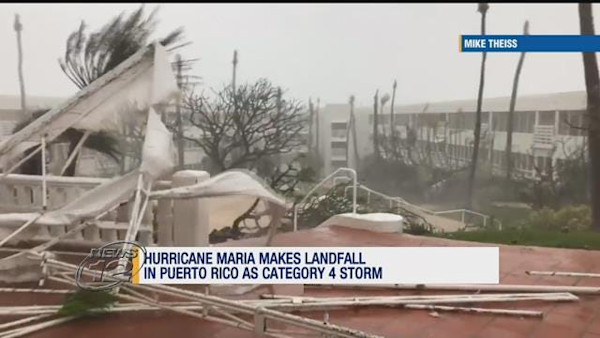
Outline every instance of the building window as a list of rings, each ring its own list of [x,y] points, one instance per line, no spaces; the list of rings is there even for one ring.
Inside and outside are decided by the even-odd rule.
[[[506,130],[507,125],[508,113],[506,112],[494,112],[493,117],[493,130],[496,131],[505,132]]]
[[[539,112],[538,125],[554,125],[555,121],[555,111],[541,111],[543,112]]]
[[[346,136],[346,131],[347,123],[345,122],[332,122],[331,125],[331,136],[335,138],[345,138]]]
[[[332,160],[331,162],[332,170],[334,170],[348,166],[347,165],[347,161],[343,160]]]

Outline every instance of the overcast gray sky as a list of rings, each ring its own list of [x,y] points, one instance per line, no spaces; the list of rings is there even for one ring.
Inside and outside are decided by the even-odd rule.
[[[319,97],[322,103],[344,103],[352,93],[360,105],[370,104],[375,89],[390,93],[393,80],[398,79],[397,103],[429,102],[452,99],[476,98],[481,54],[458,52],[459,34],[479,34],[480,16],[473,4],[161,4],[159,12],[159,35],[183,25],[187,38],[194,43],[183,51],[185,58],[199,57],[193,73],[203,77],[203,87],[219,87],[231,79],[231,59],[234,48],[239,51],[238,81],[251,81],[264,76],[286,89],[293,96],[302,100]],[[59,68],[57,60],[64,52],[66,38],[84,19],[93,31],[122,11],[132,11],[140,4],[0,4],[0,94],[18,94],[16,38],[13,29],[14,14],[19,12],[23,25],[24,69],[27,92],[31,95],[70,96],[77,90]],[[520,34],[525,19],[530,20],[530,33],[535,34],[579,34],[577,3],[569,4],[491,4],[487,24],[488,34]],[[526,58],[520,84],[520,94],[548,93],[584,89],[582,60],[580,53],[529,53]],[[518,57],[517,53],[489,53],[488,58],[485,97],[509,95]],[[600,5],[594,5],[596,26],[600,31]],[[147,4],[148,10],[158,5]]]

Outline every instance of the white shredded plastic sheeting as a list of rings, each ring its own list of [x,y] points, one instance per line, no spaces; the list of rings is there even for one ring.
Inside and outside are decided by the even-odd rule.
[[[263,181],[250,172],[245,170],[231,170],[233,171],[224,172],[198,184],[187,186],[152,192],[149,196],[153,199],[161,199],[165,198],[174,199],[197,198],[234,196],[242,195],[245,196],[250,196],[271,202],[271,203],[282,207],[286,206],[285,200],[281,198],[267,186],[262,183]]]

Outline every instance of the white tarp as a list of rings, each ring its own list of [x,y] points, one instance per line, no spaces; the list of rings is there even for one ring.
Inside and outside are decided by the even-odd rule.
[[[172,136],[157,114],[151,107],[148,114],[145,138],[142,150],[142,161],[140,165],[140,172],[149,175],[149,178],[156,179],[170,170],[175,167],[175,148]]]
[[[109,130],[119,130],[122,122],[123,107],[132,107],[131,111],[145,111],[154,104],[166,103],[177,95],[177,88],[174,77],[170,69],[171,65],[164,47],[157,43],[141,50],[82,90],[74,97],[61,106],[55,108],[43,115],[15,134],[0,143],[0,167],[6,167],[26,150],[39,144],[42,136],[46,135],[47,141],[53,140],[69,128],[92,131]]]
[[[285,208],[286,204],[284,199],[281,198],[267,186],[262,183],[262,180],[249,171],[243,170],[232,170],[217,175],[203,182],[193,185],[152,192],[149,197],[152,199],[162,199],[166,198],[173,199],[198,198],[235,196],[248,196],[258,198],[271,203]]]
[[[139,67],[132,67],[139,76],[133,78],[129,75],[121,73],[125,78],[116,78],[109,84],[99,89],[89,96],[78,94],[79,101],[73,107],[85,107],[86,112],[68,109],[57,112],[52,111],[47,113],[15,135],[0,146],[10,147],[11,141],[27,139],[35,140],[36,136],[66,130],[69,126],[88,130],[96,130],[100,128],[109,128],[116,125],[120,105],[135,103],[142,108],[147,107],[147,126],[143,148],[141,168],[90,190],[74,201],[57,210],[45,213],[34,223],[41,225],[60,225],[71,224],[92,218],[122,203],[129,201],[137,186],[139,174],[146,174],[150,182],[174,167],[175,163],[174,159],[175,153],[171,134],[153,109],[151,105],[166,103],[177,95],[178,90],[166,52],[160,44],[154,44],[154,61],[147,64],[138,62]],[[0,214],[0,225],[16,226],[39,216],[39,213],[22,213],[20,214]],[[131,65],[132,61],[148,54],[148,48],[138,52],[115,69],[122,69],[124,64]],[[102,82],[106,74],[81,92],[90,93],[89,87],[98,87],[97,82]],[[64,120],[65,116],[79,120],[75,123],[68,123]],[[117,88],[107,91],[102,91],[118,83],[124,84]],[[102,97],[102,103],[95,102]],[[45,126],[39,123],[47,122]]]
[[[209,215],[209,231],[218,230],[225,226],[231,226],[235,219],[247,211],[258,197],[261,201],[254,209],[254,213],[262,215],[257,221],[263,228],[284,212],[286,205],[285,200],[281,198],[267,186],[263,184],[263,180],[247,170],[233,170],[220,174],[200,183],[193,185],[151,192],[150,199],[173,199],[206,198],[207,211]]]

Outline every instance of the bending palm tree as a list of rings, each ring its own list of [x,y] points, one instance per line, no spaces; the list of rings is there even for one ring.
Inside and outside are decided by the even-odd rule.
[[[526,52],[522,52],[520,55],[515,74],[509,107],[508,117],[507,122],[507,139],[505,151],[506,163],[506,179],[510,180],[512,176],[512,171],[513,167],[512,162],[512,141],[514,112],[515,110],[519,80]],[[529,22],[525,21],[523,30],[524,30],[523,34],[528,35]]]
[[[485,72],[486,52],[483,52],[480,73],[480,80],[478,94],[475,126],[474,133],[474,139],[473,148],[470,171],[468,180],[467,201],[467,209],[472,209],[472,195],[474,187],[478,160],[481,131],[481,117]],[[489,7],[488,3],[480,3],[478,6],[478,10],[481,14],[481,35],[485,35],[486,14]]]
[[[150,37],[154,32],[157,22],[156,18],[157,8],[145,18],[143,5],[127,17],[120,14],[99,30],[91,33],[87,33],[85,22],[81,23],[80,27],[67,38],[65,57],[59,60],[60,67],[69,79],[80,89],[84,88],[95,80],[108,72],[147,45]],[[117,161],[119,157],[118,140],[111,134],[105,132],[91,133],[82,146],[108,155]],[[60,140],[54,142],[69,142],[69,155],[73,152],[83,136],[84,132],[74,129],[68,129]],[[21,172],[31,174],[41,174],[40,166],[41,156],[37,155],[23,165]],[[181,28],[172,32],[158,42],[167,47],[179,41],[184,36]],[[30,119],[17,126],[14,131],[19,130],[47,111],[40,111]],[[74,176],[77,162],[73,161],[65,171],[64,176]]]

